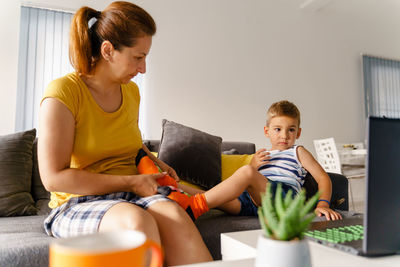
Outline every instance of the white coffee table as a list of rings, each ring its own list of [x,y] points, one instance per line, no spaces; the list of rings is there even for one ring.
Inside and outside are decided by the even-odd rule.
[[[346,266],[353,267],[357,266],[368,267],[387,267],[400,266],[400,255],[396,255],[390,256],[369,258],[365,257],[357,256],[332,248],[324,246],[315,242],[309,241],[309,243],[312,265],[314,267],[348,267]],[[228,261],[241,260],[244,264],[243,259],[250,258],[254,261],[257,251],[256,249],[258,236],[262,233],[261,230],[252,230],[248,231],[244,231],[221,234],[221,252],[223,261]],[[252,262],[248,261],[248,265],[241,265],[244,266],[251,266]]]
[[[222,261],[217,261],[186,265],[182,265],[179,267],[250,267],[254,266],[254,263],[257,251],[256,249],[258,236],[262,233],[261,230],[251,230],[249,231],[241,231],[221,234],[221,247]],[[309,241],[312,265],[314,267],[382,267],[394,267],[400,266],[400,255],[370,258],[358,256],[343,252],[337,249],[330,248],[319,244],[318,243]]]
[[[254,266],[254,262],[255,260],[254,258],[250,258],[248,259],[235,260],[229,261],[231,260],[225,261],[223,261],[219,260],[210,262],[194,264],[184,265],[174,266],[177,267],[250,267]]]

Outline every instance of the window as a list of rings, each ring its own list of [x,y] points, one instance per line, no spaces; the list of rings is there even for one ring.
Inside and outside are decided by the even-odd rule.
[[[369,116],[396,118],[400,118],[400,61],[379,58],[363,55],[363,65],[364,81],[365,99],[366,115]]]
[[[52,10],[25,6],[21,6],[21,13],[20,36],[19,51],[18,74],[17,103],[16,120],[16,131],[22,131],[38,127],[39,110],[41,98],[46,87],[52,80],[63,76],[74,71],[69,61],[68,51],[70,22],[73,16],[71,12]],[[142,90],[143,79],[142,75],[139,75],[133,79]],[[140,117],[139,122],[141,127],[143,120],[144,114],[140,113]]]
[[[73,14],[65,12],[22,6],[21,11],[20,38],[19,51],[18,76],[17,102],[16,123],[16,131],[20,131],[38,127],[38,123],[39,107],[41,98],[44,90],[51,80],[64,75],[74,70],[69,62],[68,55],[68,39],[70,23]]]

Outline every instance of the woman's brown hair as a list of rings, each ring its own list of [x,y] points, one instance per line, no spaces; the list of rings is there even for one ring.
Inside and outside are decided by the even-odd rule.
[[[110,4],[106,9],[101,12],[86,6],[79,9],[74,16],[71,23],[69,50],[69,56],[71,64],[79,74],[87,75],[91,74],[96,64],[100,57],[100,48],[103,41],[107,40],[113,45],[114,49],[119,50],[123,47],[132,47],[136,44],[137,38],[154,35],[156,31],[156,25],[152,17],[142,8],[132,3],[121,1],[117,1]]]

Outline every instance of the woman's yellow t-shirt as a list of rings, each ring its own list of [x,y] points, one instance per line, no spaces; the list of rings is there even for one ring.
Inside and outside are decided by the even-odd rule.
[[[66,106],[71,112],[75,120],[75,133],[73,149],[71,157],[70,168],[80,169],[96,173],[102,173],[120,175],[137,174],[135,159],[138,151],[142,146],[142,140],[140,131],[138,127],[138,120],[140,97],[137,85],[133,82],[121,85],[122,99],[122,103],[120,107],[117,111],[109,113],[104,111],[95,101],[86,85],[77,73],[71,73],[63,77],[52,81],[46,89],[42,101],[46,98],[56,98]],[[79,195],[60,192],[51,192],[51,200],[49,205],[52,209]]]

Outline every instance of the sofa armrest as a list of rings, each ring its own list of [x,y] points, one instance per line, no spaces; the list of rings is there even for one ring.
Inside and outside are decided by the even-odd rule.
[[[328,173],[332,183],[332,191],[331,204],[331,208],[335,209],[348,211],[349,207],[348,202],[348,182],[347,178],[343,175],[335,173]],[[308,173],[305,178],[305,182],[303,186],[305,188],[306,192],[307,199],[314,195],[318,189],[318,185],[312,176]]]
[[[254,143],[248,142],[223,141],[221,145],[221,152],[229,150],[234,149],[236,150],[238,154],[254,154],[255,152],[255,148],[256,148]],[[143,142],[148,148],[151,152],[158,152],[159,150],[160,144],[160,140],[143,140]]]

